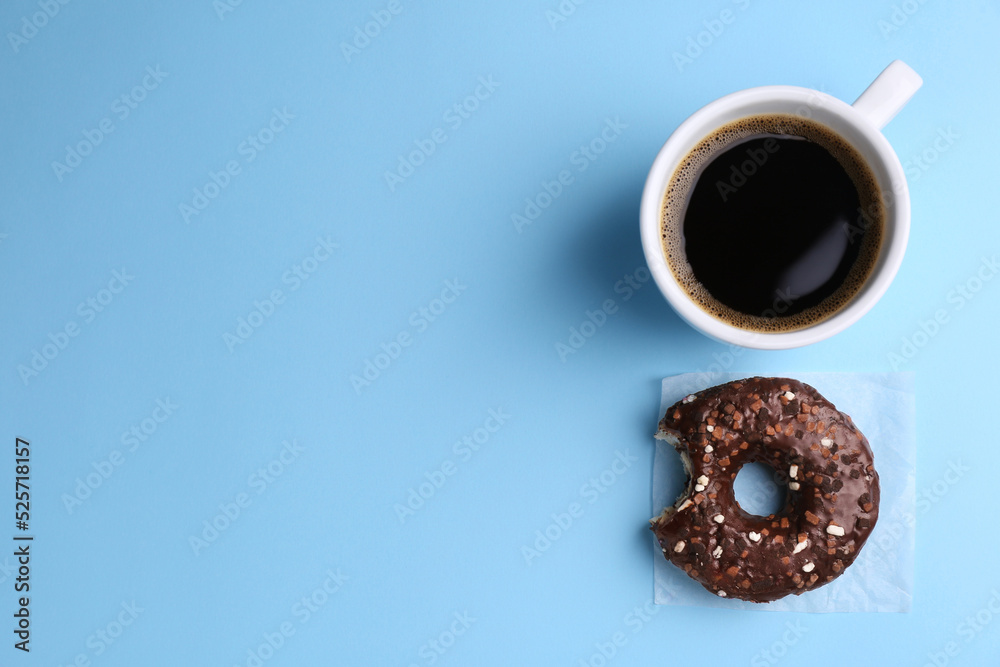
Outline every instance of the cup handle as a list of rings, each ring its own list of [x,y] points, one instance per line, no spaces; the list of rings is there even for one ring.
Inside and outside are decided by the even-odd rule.
[[[893,60],[851,105],[872,124],[880,130],[891,121],[922,85],[923,80],[913,69],[900,60]]]

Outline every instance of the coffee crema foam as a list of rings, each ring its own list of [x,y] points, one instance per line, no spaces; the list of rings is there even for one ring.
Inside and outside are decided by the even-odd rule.
[[[693,147],[678,165],[670,179],[661,208],[661,238],[668,265],[679,285],[699,307],[723,322],[742,329],[765,333],[776,333],[800,330],[824,321],[845,307],[860,290],[870,275],[878,258],[883,236],[886,212],[876,178],[859,152],[835,132],[815,121],[793,114],[762,114],[739,119],[720,127]],[[704,169],[720,154],[746,140],[767,135],[805,139],[821,146],[841,165],[854,185],[861,205],[857,219],[844,226],[850,242],[856,236],[862,236],[862,247],[847,276],[835,291],[818,304],[789,316],[754,315],[738,311],[716,299],[697,279],[686,255],[683,229],[688,201]],[[769,258],[761,257],[758,261],[765,262]]]

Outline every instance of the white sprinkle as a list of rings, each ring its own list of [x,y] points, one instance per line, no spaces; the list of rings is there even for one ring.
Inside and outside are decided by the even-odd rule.
[[[696,484],[693,489],[697,492],[699,492],[704,491],[706,487],[702,484]]]
[[[789,400],[789,401],[794,399],[795,398],[795,394],[790,391],[786,391],[783,395],[785,395],[783,396]]]
[[[789,469],[789,476],[793,479],[797,477],[798,467],[797,465],[791,465]]]
[[[723,548],[721,546],[717,546],[715,550],[713,552],[713,557],[717,559],[721,556],[723,552]]]
[[[703,485],[707,485],[709,483],[709,479],[704,475],[702,475],[697,478],[696,482],[699,484]]]
[[[663,554],[666,554],[667,553],[667,549],[665,548],[660,549],[662,550]]]
[[[711,453],[713,450],[714,452],[714,447],[711,445],[706,445],[704,451],[707,453]]]
[[[802,571],[807,573],[812,571],[815,567],[814,563],[810,562],[807,562],[806,564],[802,566]]]
[[[825,438],[821,439],[820,444],[824,447],[828,448],[832,446],[833,444],[833,440],[828,438]]]
[[[793,482],[789,482],[788,486],[790,490],[796,491],[800,489],[800,485],[798,482],[792,481]]]
[[[844,528],[832,523],[827,526],[826,531],[829,534],[839,536],[844,536],[845,532]]]
[[[797,543],[793,550],[793,554],[796,554],[807,548],[808,544],[808,540],[807,540]]]
[[[759,542],[761,538],[761,534],[753,531],[750,531],[748,534],[749,539],[754,542]]]
[[[722,590],[719,590],[717,593],[719,597],[726,597],[726,592]]]
[[[679,553],[684,550],[685,546],[685,542],[682,540],[676,543],[673,549],[675,553]]]
[[[683,399],[682,403],[685,404],[689,403],[694,401],[695,399],[696,398],[694,394],[690,394]]]
[[[716,523],[721,524],[725,521],[725,517],[721,514],[718,514],[713,517],[713,519]]]
[[[677,509],[677,511],[681,511],[692,505],[693,503],[691,499],[686,499]]]
[[[705,428],[708,433],[712,433],[714,431],[714,427],[713,425],[709,425]]]

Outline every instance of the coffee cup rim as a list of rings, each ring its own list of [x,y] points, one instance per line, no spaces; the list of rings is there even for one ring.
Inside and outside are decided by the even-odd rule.
[[[738,91],[712,101],[692,114],[671,134],[658,153],[645,183],[640,209],[640,220],[643,249],[651,273],[661,292],[683,320],[710,337],[723,342],[756,349],[789,349],[819,342],[848,328],[866,314],[885,293],[900,267],[909,235],[910,209],[909,194],[904,171],[897,155],[879,128],[849,104],[824,92],[808,88],[782,85],[757,87]],[[772,113],[793,113],[801,109],[809,109],[809,117],[844,139],[856,148],[878,180],[880,191],[892,197],[886,206],[885,229],[877,263],[862,287],[847,304],[830,317],[800,330],[770,333],[747,330],[722,321],[699,307],[677,281],[667,262],[662,246],[661,229],[662,202],[668,184],[680,162],[700,140],[727,123],[742,117]]]

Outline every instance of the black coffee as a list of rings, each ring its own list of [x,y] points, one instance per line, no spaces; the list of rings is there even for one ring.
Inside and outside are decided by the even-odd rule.
[[[698,304],[719,318],[743,329],[774,332],[801,329],[831,316],[850,301],[869,276],[881,244],[883,208],[875,179],[858,152],[843,139],[818,123],[795,115],[752,116],[724,126],[698,144],[684,159],[669,184],[663,208],[662,228],[665,252],[674,275]]]

